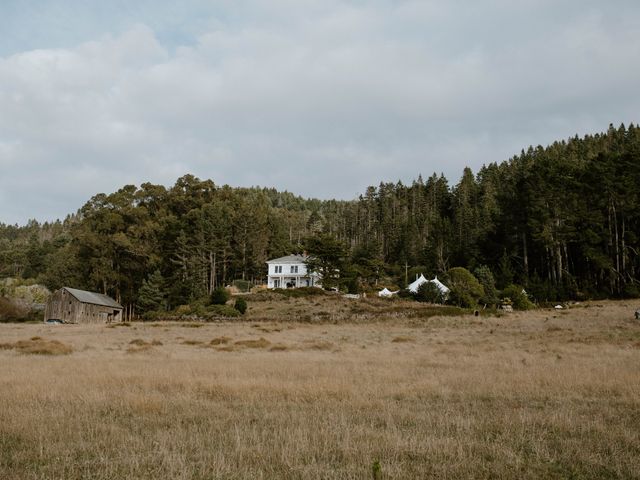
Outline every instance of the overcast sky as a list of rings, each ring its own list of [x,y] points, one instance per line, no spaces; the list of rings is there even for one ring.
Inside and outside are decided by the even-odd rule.
[[[369,185],[443,172],[454,185],[467,165],[476,172],[484,163],[504,161],[530,145],[546,145],[557,139],[605,131],[609,124],[637,123],[640,110],[640,1],[496,0],[383,1],[299,0],[185,0],[0,0],[0,222],[24,224],[29,218],[48,221],[76,211],[95,193],[111,193],[126,184],[157,183],[169,186],[186,173],[233,186],[267,186],[320,198],[354,199]]]

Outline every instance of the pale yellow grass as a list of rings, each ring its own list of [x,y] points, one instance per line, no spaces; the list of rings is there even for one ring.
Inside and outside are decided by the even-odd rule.
[[[440,317],[363,324],[315,325],[270,322],[214,324],[191,330],[177,324],[132,324],[130,328],[95,326],[0,325],[0,343],[13,343],[37,336],[71,345],[74,353],[64,356],[25,355],[13,349],[0,350],[0,479],[81,479],[162,478],[181,479],[372,478],[372,465],[379,460],[383,478],[640,478],[640,323],[631,319],[635,304],[607,302],[563,311],[537,311],[498,318]],[[274,303],[267,307],[287,309]]]

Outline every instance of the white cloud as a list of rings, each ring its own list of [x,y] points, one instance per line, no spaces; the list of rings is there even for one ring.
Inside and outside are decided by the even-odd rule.
[[[26,50],[0,59],[0,222],[23,222],[28,218],[51,219],[73,211],[95,193],[113,191],[126,183],[158,182],[171,185],[180,174],[191,173],[222,183],[272,186],[304,195],[354,198],[368,185],[443,171],[454,184],[466,164],[476,169],[484,162],[504,160],[529,144],[546,143],[561,137],[604,130],[611,123],[635,121],[640,101],[634,93],[640,77],[638,33],[638,8],[632,2],[615,11],[599,9],[595,3],[520,2],[517,6],[498,0],[478,6],[475,2],[350,2],[334,0],[297,2],[231,1],[220,15],[198,21],[200,35],[192,41],[172,45],[162,44],[157,32],[136,18],[120,34],[107,34],[72,47]],[[150,23],[166,25],[157,17]]]

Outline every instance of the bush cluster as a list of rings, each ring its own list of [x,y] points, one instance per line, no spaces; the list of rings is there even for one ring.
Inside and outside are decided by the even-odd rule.
[[[517,310],[528,310],[534,308],[535,306],[529,299],[523,287],[515,284],[511,284],[502,290],[502,297],[510,299],[512,307]]]
[[[480,283],[473,274],[466,269],[461,267],[455,267],[450,269],[447,273],[450,291],[448,300],[449,302],[461,307],[471,308],[477,306],[480,298],[485,294],[484,289]]]
[[[228,300],[229,300],[230,296],[228,291],[223,287],[218,287],[211,293],[211,303],[214,305],[225,305]]]
[[[299,287],[301,288],[279,289],[274,289],[273,292],[286,296],[290,298],[299,298],[315,296],[323,295],[327,295],[329,293],[320,288],[314,287]]]
[[[241,297],[240,297],[238,298],[237,298],[234,305],[234,309],[238,311],[240,314],[244,315],[247,309],[247,303],[245,299]]]
[[[434,283],[428,282],[421,285],[418,290],[414,296],[415,299],[420,302],[433,303],[437,303],[439,304],[444,303],[445,299],[438,287]]]

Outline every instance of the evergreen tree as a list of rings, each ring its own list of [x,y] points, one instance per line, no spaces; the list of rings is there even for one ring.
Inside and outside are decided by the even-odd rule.
[[[148,278],[144,280],[138,292],[138,296],[136,304],[139,313],[144,313],[152,311],[157,311],[162,308],[164,299],[164,280],[159,270],[155,270]]]
[[[305,239],[305,246],[309,256],[306,265],[309,272],[314,272],[320,275],[323,288],[328,289],[339,287],[341,275],[344,273],[345,266],[346,250],[343,243],[328,234]]]

